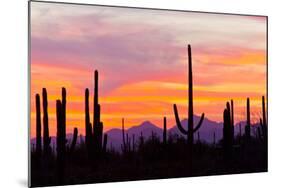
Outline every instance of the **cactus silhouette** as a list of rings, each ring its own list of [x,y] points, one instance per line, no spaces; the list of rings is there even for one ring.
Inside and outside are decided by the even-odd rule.
[[[232,99],[231,100],[231,104],[230,102],[231,106],[231,139],[233,143],[234,137],[234,103]]]
[[[39,94],[36,94],[36,154],[38,158],[40,158],[42,150],[41,137],[41,117],[40,102],[40,98]]]
[[[163,143],[166,144],[167,142],[167,124],[166,117],[164,117],[163,122]]]
[[[125,135],[124,122],[124,118],[122,118],[122,144],[123,142],[122,147],[123,153],[126,153],[127,152],[127,148],[126,144]]]
[[[227,102],[226,105],[226,107],[223,114],[223,147],[225,159],[229,159],[231,155],[232,146],[233,142],[233,138],[232,119],[232,110],[231,110],[229,102]]]
[[[194,129],[193,115],[194,117],[193,108],[193,87],[192,68],[192,62],[191,51],[191,47],[192,46],[188,45],[188,57],[189,55],[188,62],[188,68],[189,72],[188,79],[188,126],[188,130],[186,130],[182,127],[178,113],[177,107],[175,103],[174,106],[174,112],[177,125],[177,126],[182,134],[185,134],[187,137],[187,142],[189,146],[193,144],[193,135],[201,126],[204,119],[204,112],[201,116],[200,120],[195,128]]]
[[[262,139],[267,145],[267,122],[266,117],[265,102],[265,98],[266,97],[262,96],[262,118],[260,118],[260,127],[258,127],[259,135],[260,139]]]
[[[92,126],[90,122],[89,104],[89,91],[88,87],[85,91],[85,133],[86,131],[85,136],[85,141],[87,149],[88,157],[91,158],[92,158],[93,153],[92,132]]]
[[[234,140],[234,106],[233,101],[232,99],[230,105],[228,101],[226,104],[226,109],[224,110],[223,119],[224,121],[223,126],[224,124],[223,131],[223,137],[224,149],[228,149],[233,146],[232,145]]]
[[[70,149],[70,153],[73,153],[74,152],[77,140],[78,133],[78,129],[75,127],[73,132],[73,136],[71,145]]]
[[[44,154],[48,154],[49,153],[51,149],[50,147],[51,139],[49,135],[49,130],[48,113],[48,105],[47,92],[46,88],[44,88],[42,89],[43,103],[43,148]]]
[[[123,117],[122,120],[122,143],[121,147],[123,154],[128,154],[126,153],[131,152],[131,139],[128,134],[127,132],[125,135],[125,130],[124,126],[125,122]]]
[[[62,126],[63,130],[62,130],[65,138],[66,128],[66,90],[63,86],[62,91],[62,96],[61,105],[61,109],[62,113],[61,114],[62,122]]]
[[[56,102],[56,106],[57,126],[57,173],[58,183],[61,184],[64,182],[64,168],[65,162],[66,142],[66,92],[65,88],[62,88],[62,100],[57,100]]]
[[[247,119],[245,129],[245,136],[248,141],[251,137],[251,131],[250,124],[251,126],[250,117],[250,100],[251,99],[247,98],[247,112],[246,116],[247,114]]]
[[[174,113],[176,121],[177,126],[182,134],[186,135],[187,137],[187,147],[190,159],[188,160],[189,162],[190,169],[189,173],[191,173],[192,169],[192,150],[193,146],[194,134],[201,126],[204,119],[204,113],[202,114],[200,119],[196,127],[194,129],[194,123],[193,119],[194,115],[193,110],[193,83],[192,68],[192,64],[191,47],[192,46],[188,45],[188,126],[187,124],[188,129],[187,130],[182,127],[178,113],[176,104],[174,104]]]
[[[126,141],[127,151],[130,152],[131,150],[131,146],[130,139],[128,133],[126,133]]]
[[[94,150],[96,154],[99,154],[101,152],[102,148],[102,142],[103,128],[103,124],[104,123],[100,122],[100,116],[101,108],[99,103],[98,102],[98,72],[99,71],[95,70],[94,75],[94,109],[93,116],[94,114],[93,121],[93,138]]]
[[[263,125],[267,127],[266,113],[265,106],[265,98],[266,97],[262,96],[262,112],[263,116],[261,117],[263,117],[262,121]]]

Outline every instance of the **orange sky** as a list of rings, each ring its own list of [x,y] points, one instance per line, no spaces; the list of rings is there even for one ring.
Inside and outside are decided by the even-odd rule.
[[[256,121],[261,112],[261,96],[266,94],[266,17],[256,17],[196,13],[186,12],[164,11],[87,6],[54,4],[44,4],[37,2],[32,2],[31,15],[31,136],[35,137],[35,93],[41,94],[43,87],[47,88],[49,104],[50,135],[56,135],[55,100],[60,98],[61,87],[65,87],[67,91],[67,131],[72,133],[73,127],[78,127],[80,133],[84,134],[84,96],[85,88],[89,88],[92,96],[93,84],[93,71],[98,68],[100,78],[99,83],[101,111],[101,119],[104,123],[105,130],[116,127],[120,128],[122,116],[126,119],[126,128],[148,120],[161,127],[163,116],[167,116],[168,128],[175,125],[172,104],[177,103],[182,118],[186,118],[187,108],[187,44],[192,44],[194,91],[194,110],[197,115],[204,112],[207,118],[217,121],[222,121],[222,113],[227,100],[234,99],[235,111],[235,122],[245,120],[245,112],[246,96],[251,98],[252,121]]]

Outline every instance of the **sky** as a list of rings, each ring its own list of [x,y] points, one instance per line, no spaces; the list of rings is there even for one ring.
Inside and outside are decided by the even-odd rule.
[[[31,100],[31,137],[35,137],[35,96],[37,92],[42,97],[42,88],[46,88],[48,93],[50,135],[56,135],[56,116],[55,101],[61,98],[61,88],[65,87],[67,91],[67,132],[72,132],[74,127],[78,127],[79,134],[84,134],[85,130],[84,100],[85,88],[90,88],[91,122],[93,107],[93,79],[94,69],[99,71],[99,101],[101,105],[101,120],[104,124],[104,129],[121,128],[121,119],[125,117],[125,128],[140,124],[144,121],[150,121],[162,128],[163,116],[167,117],[168,128],[175,125],[173,109],[173,104],[177,104],[181,119],[187,118],[188,101],[187,45],[190,44],[192,48],[193,70],[194,113],[198,115],[204,112],[206,118],[219,122],[223,121],[223,111],[228,100],[234,99],[235,123],[246,119],[246,98],[250,96],[251,106],[252,122],[256,122],[261,114],[261,101],[262,95],[266,95],[266,17],[216,14],[176,11],[163,11],[147,9],[136,9],[124,8],[31,2],[31,47]]]

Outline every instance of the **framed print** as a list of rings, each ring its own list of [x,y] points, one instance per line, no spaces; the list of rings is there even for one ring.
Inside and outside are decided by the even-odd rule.
[[[247,15],[126,7],[34,1],[29,1],[29,134],[29,185],[33,187],[140,180],[261,172],[267,172],[268,154],[267,91],[267,17],[259,15]]]

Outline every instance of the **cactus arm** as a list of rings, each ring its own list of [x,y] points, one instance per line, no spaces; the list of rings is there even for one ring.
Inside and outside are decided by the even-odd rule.
[[[174,113],[176,121],[177,126],[182,133],[186,135],[188,134],[188,131],[187,131],[182,127],[178,113],[177,107],[175,103],[174,106]]]
[[[200,120],[197,125],[195,129],[193,130],[194,134],[198,129],[199,131],[199,129],[201,126],[203,122],[204,118],[204,112],[201,116]]]

